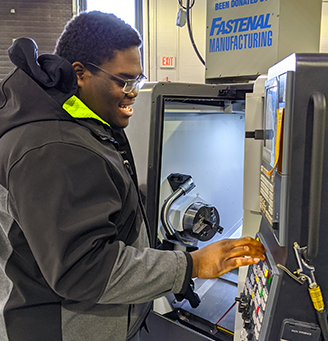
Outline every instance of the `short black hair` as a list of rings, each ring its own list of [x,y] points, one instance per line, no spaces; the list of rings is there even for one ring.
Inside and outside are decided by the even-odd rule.
[[[72,19],[67,23],[62,33],[57,42],[54,53],[68,60],[71,64],[77,61],[79,61],[85,65],[88,61],[100,66],[106,60],[111,60],[115,55],[115,51],[120,50],[124,50],[131,47],[141,45],[141,38],[139,34],[136,30],[113,14],[104,13],[99,11],[93,11],[89,12],[84,12]]]

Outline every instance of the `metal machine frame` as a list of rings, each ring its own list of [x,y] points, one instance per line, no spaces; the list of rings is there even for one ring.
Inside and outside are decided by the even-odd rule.
[[[327,315],[324,309],[324,301],[328,296],[327,276],[328,272],[326,247],[327,243],[326,223],[327,219],[327,188],[328,154],[327,128],[325,124],[328,73],[328,54],[293,54],[270,68],[265,88],[267,101],[269,101],[270,92],[274,85],[277,99],[272,108],[273,125],[265,124],[265,118],[269,119],[267,106],[264,110],[264,119],[263,136],[269,142],[273,139],[273,146],[267,148],[264,143],[260,185],[262,218],[258,237],[267,249],[267,260],[249,268],[243,292],[239,299],[239,311],[243,314],[244,324],[240,340],[264,341],[284,339],[293,340],[320,340],[319,324],[324,323],[327,327]],[[315,289],[318,295],[313,302],[312,289]],[[321,286],[322,299],[317,286],[316,278]],[[301,284],[309,282],[309,286]]]

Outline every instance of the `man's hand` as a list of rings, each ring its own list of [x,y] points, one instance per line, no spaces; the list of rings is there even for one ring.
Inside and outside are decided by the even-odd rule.
[[[265,258],[264,254],[266,250],[262,244],[251,237],[246,237],[238,239],[224,239],[208,245],[196,251],[191,252],[190,254],[193,260],[192,278],[196,277],[205,279],[216,278],[231,270],[240,266],[244,266],[254,264],[260,260],[264,260]]]

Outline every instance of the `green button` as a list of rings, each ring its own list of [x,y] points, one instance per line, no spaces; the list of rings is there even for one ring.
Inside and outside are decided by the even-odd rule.
[[[271,275],[268,279],[268,283],[270,286],[271,281],[272,277],[271,279]]]

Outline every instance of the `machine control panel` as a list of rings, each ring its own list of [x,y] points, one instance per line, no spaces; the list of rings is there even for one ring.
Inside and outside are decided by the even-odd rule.
[[[239,301],[239,312],[241,312],[244,323],[244,329],[242,334],[243,340],[259,340],[260,331],[266,309],[272,278],[272,273],[267,263],[260,261],[259,263],[249,267],[248,273],[243,292],[240,299],[245,302]]]
[[[328,272],[327,251],[327,220],[328,208],[326,175],[328,171],[327,149],[328,145],[327,132],[327,65],[328,55],[304,53],[291,55],[269,69],[264,91],[264,101],[262,118],[264,135],[264,140],[262,145],[260,179],[260,202],[261,214],[259,230],[257,236],[266,248],[266,260],[250,267],[245,279],[240,277],[244,284],[240,295],[237,299],[239,311],[243,320],[243,327],[237,326],[236,341],[268,341],[285,340],[296,341],[307,340],[311,341],[328,340],[328,331],[327,314],[324,303],[328,295],[327,276]],[[251,212],[247,212],[243,234],[247,236],[246,225],[253,223]]]
[[[243,290],[240,295],[236,300],[238,303],[238,310],[242,315],[244,329],[243,327],[240,337],[242,341],[250,341],[265,340],[265,335],[263,335],[270,325],[270,312],[273,308],[275,292],[277,289],[280,272],[274,263],[271,255],[267,253],[267,257],[265,260],[253,265],[249,266]]]

